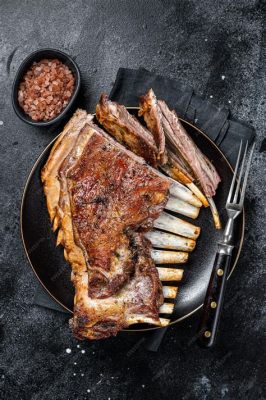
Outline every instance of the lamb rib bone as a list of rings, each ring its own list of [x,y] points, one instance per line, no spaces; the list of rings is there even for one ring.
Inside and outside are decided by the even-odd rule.
[[[163,294],[165,299],[167,298],[171,299],[175,299],[177,295],[178,289],[178,287],[174,286],[163,286]]]
[[[165,209],[184,215],[193,219],[197,218],[199,214],[200,208],[194,206],[184,201],[174,197],[175,196],[170,196],[165,206]]]
[[[197,239],[200,233],[200,227],[198,227],[188,222],[182,220],[182,219],[172,216],[172,215],[165,212],[162,212],[159,217],[159,218],[155,220],[154,224],[154,228],[155,227],[168,232],[174,233],[181,236],[192,239]]]
[[[195,240],[176,235],[170,233],[164,232],[157,230],[153,230],[148,232],[144,235],[152,242],[153,247],[157,248],[177,250],[182,251],[190,252],[194,250],[196,244]]]
[[[184,270],[183,269],[169,268],[162,267],[158,267],[157,269],[159,274],[159,279],[162,281],[178,281],[182,280]]]
[[[188,258],[188,253],[179,251],[175,251],[159,250],[152,249],[151,254],[152,258],[156,265],[157,264],[182,264],[187,262]]]

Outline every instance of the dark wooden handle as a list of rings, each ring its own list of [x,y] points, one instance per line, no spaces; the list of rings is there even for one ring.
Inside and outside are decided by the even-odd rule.
[[[223,302],[227,278],[231,257],[230,255],[217,253],[216,256],[210,280],[205,299],[202,312],[202,316],[200,321],[198,333],[198,342],[201,346],[206,347],[210,347],[214,345],[217,333]]]

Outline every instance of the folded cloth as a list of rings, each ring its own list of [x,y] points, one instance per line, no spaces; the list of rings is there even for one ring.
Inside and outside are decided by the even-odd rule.
[[[158,75],[150,72],[143,68],[137,70],[131,69],[120,68],[110,95],[110,99],[118,102],[126,106],[137,107],[139,103],[139,97],[147,92],[152,87],[158,99],[165,100],[170,108],[174,109],[180,117],[190,122],[206,133],[221,149],[233,166],[235,165],[240,140],[252,142],[255,136],[255,131],[253,127],[243,122],[231,118],[229,109],[223,107],[219,107],[195,93],[192,87],[185,85],[179,81]],[[35,294],[34,303],[41,306],[64,312],[68,312],[63,308],[39,285]],[[158,330],[146,337],[145,344],[146,349],[152,351],[157,351],[168,328],[158,329]]]

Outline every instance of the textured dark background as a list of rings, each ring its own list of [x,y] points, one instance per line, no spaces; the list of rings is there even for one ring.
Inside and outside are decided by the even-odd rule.
[[[265,303],[265,209],[265,155],[260,149],[265,130],[265,53],[265,8],[262,1],[245,0],[227,1],[80,1],[1,1],[0,2],[0,121],[1,148],[0,168],[1,178],[1,243],[0,318],[1,328],[0,399],[135,399],[266,399],[263,377],[265,369]],[[150,353],[143,350],[143,343],[140,337],[124,333],[116,338],[96,343],[77,342],[69,331],[66,315],[32,305],[37,281],[27,263],[20,240],[19,225],[20,198],[26,178],[37,156],[58,131],[51,129],[47,132],[25,125],[14,115],[10,100],[11,84],[20,62],[32,51],[41,47],[53,47],[61,49],[74,56],[82,72],[83,84],[83,104],[91,112],[102,90],[109,92],[119,66],[138,68],[142,66],[192,85],[201,94],[210,97],[218,104],[230,106],[234,116],[251,122],[257,130],[257,147],[247,195],[247,220],[245,244],[238,267],[229,284],[218,343],[212,351],[198,349],[193,339],[198,315],[170,329],[158,353]]]

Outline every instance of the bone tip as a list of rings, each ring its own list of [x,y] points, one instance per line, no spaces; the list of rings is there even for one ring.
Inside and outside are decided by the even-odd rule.
[[[162,318],[160,318],[160,323],[162,327],[164,327],[168,325],[170,325],[168,324],[172,321],[170,319]]]
[[[214,220],[215,226],[216,229],[219,230],[222,228],[221,222],[219,218],[218,216],[218,218]]]
[[[201,232],[201,227],[196,227],[194,232],[196,237],[197,238],[198,238]]]

